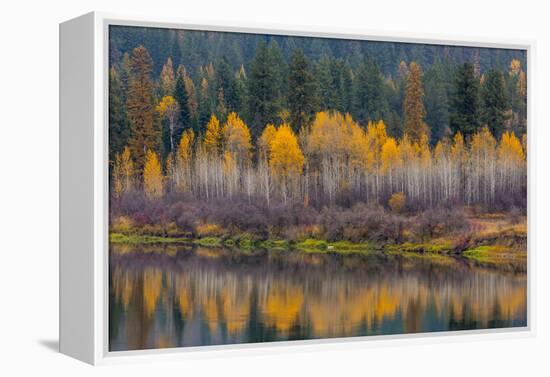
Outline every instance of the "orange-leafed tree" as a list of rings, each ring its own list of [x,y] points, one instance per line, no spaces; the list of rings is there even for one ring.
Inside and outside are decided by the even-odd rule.
[[[404,133],[409,137],[412,142],[420,142],[422,135],[429,135],[429,130],[427,124],[423,121],[426,114],[424,103],[424,91],[422,81],[422,72],[421,68],[416,62],[412,62],[409,66],[409,70],[407,75],[405,89],[405,96],[403,105],[404,109],[405,122],[404,127]]]
[[[130,59],[130,72],[128,93],[127,100],[127,114],[130,125],[131,135],[129,142],[129,146],[138,171],[142,171],[145,163],[146,154],[147,150],[157,150],[160,142],[160,132],[154,121],[153,84],[150,76],[153,68],[153,62],[149,53],[145,47],[140,46],[133,49]]]

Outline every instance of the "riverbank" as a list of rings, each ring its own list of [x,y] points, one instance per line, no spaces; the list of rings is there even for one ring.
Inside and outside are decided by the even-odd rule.
[[[211,236],[203,237],[161,236],[141,233],[134,228],[124,233],[113,232],[109,235],[111,244],[146,245],[178,244],[190,246],[198,246],[210,248],[225,248],[237,250],[244,250],[263,249],[269,251],[292,251],[304,253],[357,254],[366,254],[377,253],[463,257],[484,264],[519,263],[525,263],[527,258],[527,227],[525,221],[512,223],[501,216],[488,215],[468,218],[473,231],[463,234],[452,234],[442,237],[437,237],[432,239],[414,240],[414,236],[409,236],[410,239],[404,242],[395,242],[391,243],[370,241],[361,242],[341,241],[331,241],[309,238],[295,241],[280,239],[259,239],[253,235],[245,233],[232,237]]]

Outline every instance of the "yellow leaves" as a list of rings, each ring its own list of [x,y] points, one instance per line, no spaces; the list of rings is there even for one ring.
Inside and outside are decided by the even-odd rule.
[[[496,145],[496,140],[486,126],[480,131],[473,135],[471,143],[471,150],[472,154],[480,155],[484,155],[486,157],[491,155],[494,153]]]
[[[367,159],[367,167],[368,171],[373,172],[378,172],[381,167],[381,153],[383,145],[386,143],[387,137],[386,128],[384,122],[381,120],[375,123],[373,122],[368,122],[366,135],[368,148]]]
[[[191,129],[187,129],[187,130],[183,132],[178,148],[177,155],[179,162],[187,163],[190,162],[192,153],[192,147],[195,137],[194,133]]]
[[[406,201],[406,197],[404,193],[402,192],[397,192],[399,193],[394,193],[391,197],[388,202],[388,204],[392,211],[396,213],[399,213],[404,209]]]
[[[146,159],[143,174],[143,179],[144,191],[147,197],[152,198],[160,198],[163,194],[163,179],[161,167],[158,157],[156,153],[150,150],[148,150],[146,155]]]
[[[223,163],[223,170],[226,175],[230,175],[235,172],[236,168],[236,165],[235,160],[231,152],[227,151],[224,152]]]
[[[517,59],[512,59],[512,60],[509,67],[510,73],[513,75],[517,75],[520,73],[521,67],[521,62]]]
[[[221,129],[219,121],[215,115],[212,115],[207,125],[203,143],[207,154],[211,156],[217,156],[220,150],[221,146],[222,136]]]
[[[304,162],[304,156],[298,144],[297,137],[289,126],[285,124],[279,127],[270,143],[270,167],[275,177],[284,179],[288,177],[296,176],[302,173]]]
[[[164,96],[160,102],[156,107],[155,109],[159,114],[162,117],[166,116],[169,117],[173,116],[177,111],[178,109],[178,105],[176,100],[171,96]]]
[[[453,144],[451,148],[451,157],[454,161],[461,162],[465,161],[467,157],[467,152],[465,148],[464,139],[461,133],[457,132],[454,137],[453,140]]]
[[[382,173],[390,172],[393,168],[394,169],[400,165],[400,157],[398,147],[396,142],[394,138],[388,138],[384,144],[382,148],[381,154],[382,166]]]
[[[271,148],[270,145],[275,136],[277,130],[275,126],[271,124],[268,124],[264,129],[260,137],[259,142],[259,146],[260,152],[263,156],[266,159],[268,155],[269,156]]]
[[[505,132],[502,136],[501,141],[499,145],[498,152],[499,160],[504,161],[509,161],[513,163],[521,164],[525,161],[525,157],[522,145],[519,139],[511,132]]]
[[[231,112],[228,116],[225,124],[223,128],[223,139],[225,151],[230,152],[238,164],[248,165],[252,148],[250,131],[246,125],[242,120],[235,112]]]
[[[130,155],[130,150],[126,146],[122,154],[117,154],[115,158],[113,169],[113,186],[114,192],[116,197],[120,197],[125,193],[133,189],[134,171],[134,165]]]

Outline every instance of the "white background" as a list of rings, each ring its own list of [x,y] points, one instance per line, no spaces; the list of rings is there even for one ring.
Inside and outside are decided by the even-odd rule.
[[[486,1],[474,0],[436,1],[402,0],[368,2],[363,0],[312,1],[284,0],[247,2],[238,0],[128,0],[32,1],[2,1],[0,16],[0,97],[0,236],[0,374],[4,376],[54,374],[73,376],[104,375],[160,376],[175,373],[188,376],[264,375],[268,376],[295,375],[309,376],[350,375],[461,376],[470,375],[529,376],[546,375],[550,372],[549,295],[547,290],[550,274],[546,236],[550,230],[547,215],[550,211],[548,179],[549,147],[548,90],[550,66],[550,13],[542,1]],[[98,10],[161,16],[180,17],[206,23],[224,20],[276,24],[303,25],[353,28],[382,33],[402,32],[431,33],[435,38],[439,35],[531,39],[537,42],[535,60],[529,72],[535,78],[531,90],[534,111],[530,119],[536,152],[529,155],[538,163],[536,173],[531,178],[537,194],[532,198],[535,210],[532,227],[536,257],[536,337],[521,339],[441,342],[437,340],[422,341],[419,345],[394,345],[379,347],[321,347],[321,351],[282,353],[161,363],[94,368],[56,353],[58,335],[58,23],[92,10]]]

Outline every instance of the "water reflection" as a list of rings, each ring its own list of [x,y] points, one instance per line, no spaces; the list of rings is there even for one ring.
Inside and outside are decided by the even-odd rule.
[[[244,253],[221,249],[170,247],[136,247],[112,245],[110,256],[110,351],[319,338],[519,326],[526,326],[526,272],[484,268],[457,259],[373,255],[369,256],[351,255],[347,256],[257,251]]]

